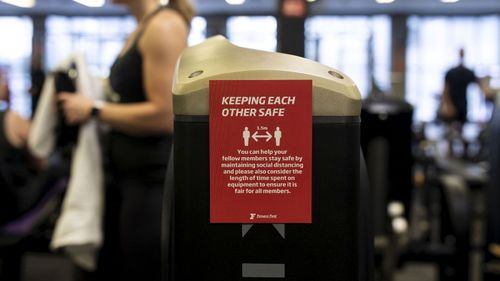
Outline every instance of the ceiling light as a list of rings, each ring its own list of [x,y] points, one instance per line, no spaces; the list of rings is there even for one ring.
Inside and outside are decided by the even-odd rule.
[[[316,0],[305,0],[310,3],[316,2]]]
[[[442,3],[455,3],[459,1],[460,0],[441,0]]]
[[[0,0],[2,2],[16,6],[24,8],[30,8],[34,6],[35,4],[35,0]]]
[[[396,0],[377,0],[375,1],[379,4],[389,4],[394,2]]]
[[[100,7],[104,6],[105,2],[105,0],[73,0],[73,1],[86,6],[91,7]]]
[[[244,0],[226,0],[226,4],[227,3],[231,5],[240,5],[244,3],[246,1]]]

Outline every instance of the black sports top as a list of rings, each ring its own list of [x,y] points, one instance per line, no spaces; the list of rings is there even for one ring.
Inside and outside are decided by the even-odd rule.
[[[108,149],[110,167],[113,171],[130,176],[138,175],[143,175],[156,169],[161,173],[165,171],[169,156],[172,137],[171,135],[159,135],[142,137],[132,136],[116,131],[112,131],[109,136]],[[146,101],[146,96],[143,81],[143,59],[141,54],[138,49],[138,42],[142,34],[139,33],[129,49],[115,60],[114,64],[112,65],[109,78],[111,87],[118,96],[117,103],[133,103]],[[161,7],[148,16],[148,21],[161,10]]]

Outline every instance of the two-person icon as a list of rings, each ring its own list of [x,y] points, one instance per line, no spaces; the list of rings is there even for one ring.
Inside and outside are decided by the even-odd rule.
[[[248,128],[249,127],[245,127],[242,133],[242,135],[244,142],[244,146],[249,146],[249,141],[251,137],[251,133]],[[280,127],[276,127],[276,129],[274,132],[274,137],[276,146],[280,146],[280,144],[282,136],[282,132],[280,129]],[[271,136],[266,130],[266,135],[262,136],[255,135],[258,133],[256,131],[254,134],[254,138],[257,142],[257,138],[262,137],[267,137],[268,135],[268,141]]]

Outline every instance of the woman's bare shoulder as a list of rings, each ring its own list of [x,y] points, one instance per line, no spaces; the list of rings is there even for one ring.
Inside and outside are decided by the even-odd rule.
[[[146,28],[139,44],[141,50],[147,52],[149,51],[162,53],[168,50],[176,49],[185,47],[187,43],[187,38],[189,31],[188,27],[181,15],[176,11],[169,9],[164,9],[160,14],[153,18]]]
[[[176,11],[168,8],[162,10],[157,16],[152,19],[150,23],[146,29],[146,32],[153,36],[163,33],[186,33],[187,35],[188,30],[188,26],[183,17]]]

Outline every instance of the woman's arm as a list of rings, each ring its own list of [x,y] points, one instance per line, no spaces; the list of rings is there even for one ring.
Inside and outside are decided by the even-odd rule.
[[[106,103],[101,109],[99,116],[100,120],[110,125],[116,130],[135,135],[145,135],[172,132],[173,128],[172,98],[171,94],[173,74],[178,57],[186,46],[188,29],[180,15],[170,10],[165,10],[151,20],[139,41],[138,46],[143,58],[143,80],[147,99],[145,102],[129,104],[118,104]],[[69,122],[74,123],[82,123],[88,120],[94,103],[91,99],[80,95],[61,94],[60,99],[63,103],[63,107]]]
[[[4,124],[5,128],[3,133],[5,133],[6,138],[13,147],[19,148],[24,148],[27,144],[28,137],[31,124],[30,121],[24,118],[15,112],[9,110],[5,112],[5,117]]]

